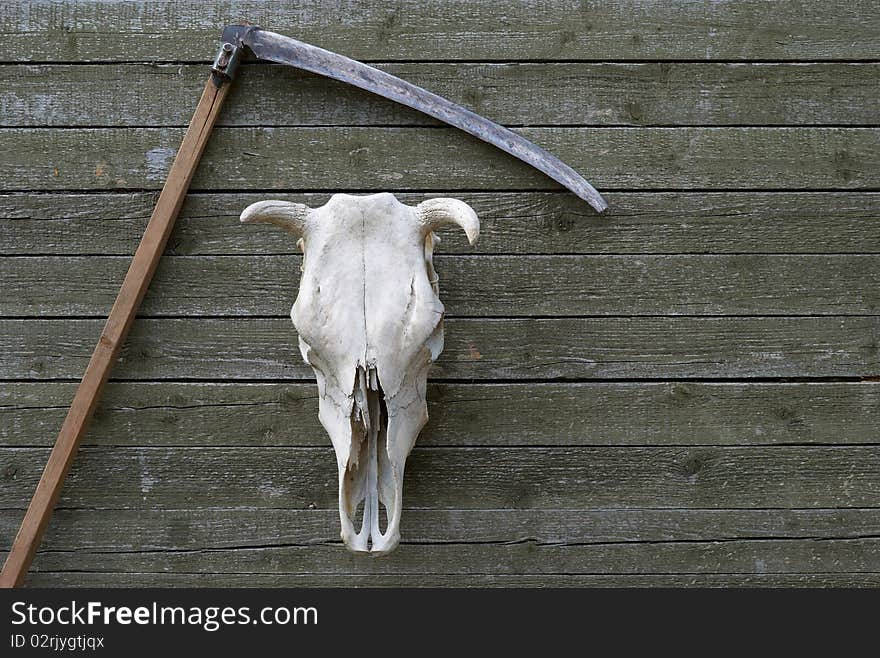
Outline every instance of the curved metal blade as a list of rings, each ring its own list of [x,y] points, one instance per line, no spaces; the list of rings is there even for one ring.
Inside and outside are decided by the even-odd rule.
[[[573,169],[545,150],[519,135],[465,108],[422,88],[360,62],[282,35],[251,26],[230,26],[223,33],[224,41],[247,47],[260,59],[288,65],[347,83],[415,109],[466,132],[512,155],[546,174],[589,203],[598,212],[602,212],[608,205],[595,188]]]

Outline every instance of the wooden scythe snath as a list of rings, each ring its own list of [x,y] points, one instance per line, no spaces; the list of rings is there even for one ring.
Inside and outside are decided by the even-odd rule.
[[[221,48],[211,69],[211,73],[144,233],[87,367],[0,575],[0,587],[15,587],[22,584],[38,547],[80,443],[96,407],[102,390],[156,269],[195,171],[229,90],[244,49],[250,50],[256,58],[288,65],[347,83],[415,109],[462,130],[507,152],[546,174],[586,201],[600,213],[608,206],[601,195],[573,169],[548,152],[515,133],[440,96],[360,62],[254,26],[237,25],[228,27],[223,31]]]

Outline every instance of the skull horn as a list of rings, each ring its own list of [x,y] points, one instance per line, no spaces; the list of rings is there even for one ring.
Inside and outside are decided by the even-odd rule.
[[[474,245],[479,237],[479,220],[474,210],[468,205],[460,200],[449,198],[436,198],[427,200],[419,204],[416,208],[417,217],[425,233],[432,231],[449,224],[457,224],[465,231],[470,245]]]
[[[277,200],[267,200],[251,204],[241,213],[240,218],[241,223],[270,223],[296,236],[301,236],[304,232],[311,209],[303,204]]]

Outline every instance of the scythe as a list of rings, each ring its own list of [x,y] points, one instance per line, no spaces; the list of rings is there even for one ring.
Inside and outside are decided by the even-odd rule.
[[[87,367],[0,575],[0,587],[15,587],[22,584],[38,547],[80,443],[97,405],[101,392],[155,271],[199,161],[220,111],[245,50],[249,50],[256,58],[295,67],[349,84],[410,107],[466,132],[518,158],[560,183],[601,213],[607,206],[603,198],[583,177],[556,157],[519,135],[438,95],[374,68],[338,54],[251,25],[234,25],[223,30],[221,47],[211,69],[211,73],[141,240]]]

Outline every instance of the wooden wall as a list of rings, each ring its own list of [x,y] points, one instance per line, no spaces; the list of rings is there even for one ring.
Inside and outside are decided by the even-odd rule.
[[[543,2],[406,0],[374,2],[76,2],[54,0],[0,5],[0,529],[0,558],[13,536],[195,103],[223,25],[240,18],[367,61],[447,96],[517,130],[561,156],[605,192],[611,209],[601,217],[545,177],[486,145],[404,108],[311,75],[267,65],[245,65],[202,164],[169,248],[66,487],[29,581],[33,585],[880,585],[880,102],[880,6],[879,2],[647,1]],[[301,362],[288,313],[299,279],[295,245],[279,232],[238,225],[237,215],[249,202],[273,196],[321,205],[332,192],[393,191],[408,203],[447,194],[472,203],[483,223],[481,243],[471,250],[456,232],[446,231],[437,265],[448,313],[446,350],[431,375],[431,419],[407,465],[402,546],[387,559],[350,555],[338,541],[334,452],[319,425],[312,373]]]

